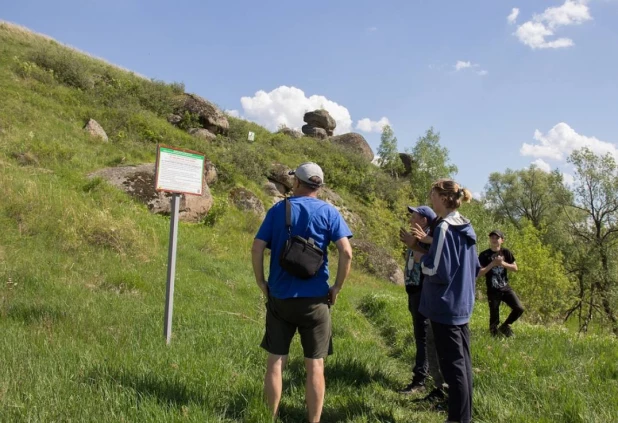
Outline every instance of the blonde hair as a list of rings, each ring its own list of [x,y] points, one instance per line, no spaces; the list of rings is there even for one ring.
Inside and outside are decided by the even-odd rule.
[[[451,179],[440,179],[432,184],[432,191],[436,191],[439,196],[444,197],[446,207],[450,209],[456,209],[460,207],[463,202],[470,202],[472,198],[472,194],[468,189],[461,187],[458,183]]]

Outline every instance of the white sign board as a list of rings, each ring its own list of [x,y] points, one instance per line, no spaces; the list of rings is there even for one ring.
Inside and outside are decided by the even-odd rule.
[[[255,139],[255,133],[250,131],[248,133],[248,141],[254,141]]]
[[[202,195],[205,156],[197,152],[165,146],[158,146],[156,173],[156,190],[177,193],[181,193],[195,195]]]

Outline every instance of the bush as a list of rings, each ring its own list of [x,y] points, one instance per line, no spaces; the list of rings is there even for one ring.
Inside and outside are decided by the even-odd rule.
[[[79,55],[65,48],[59,48],[52,44],[47,45],[45,49],[38,49],[32,54],[31,61],[40,67],[49,71],[52,71],[56,79],[63,84],[76,88],[84,90],[90,89],[94,87],[94,82],[90,77],[90,73],[84,59]]]
[[[206,226],[212,227],[224,217],[228,211],[230,207],[229,200],[227,195],[223,196],[213,195],[213,205],[204,219],[203,222]]]

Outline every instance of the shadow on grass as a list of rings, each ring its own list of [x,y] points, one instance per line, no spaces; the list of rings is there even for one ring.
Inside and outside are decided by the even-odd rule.
[[[38,305],[26,305],[18,304],[10,307],[6,317],[29,324],[41,322],[56,322],[65,319],[67,315],[66,311],[63,311],[56,307],[50,307],[52,306],[42,304]]]
[[[320,420],[321,423],[338,423],[353,420],[360,416],[366,417],[366,420],[372,422],[391,423],[395,423],[395,419],[393,415],[386,411],[372,409],[363,398],[348,398],[343,402],[339,402],[334,405],[329,405],[327,401]],[[295,423],[307,421],[306,408],[304,406],[296,406],[282,405],[280,409],[279,420],[282,423]]]
[[[95,367],[86,377],[86,383],[101,387],[108,386],[129,388],[135,391],[138,403],[145,398],[151,398],[162,404],[174,407],[181,407],[191,403],[201,405],[207,405],[208,401],[203,392],[193,391],[183,383],[170,377],[167,377],[153,373],[137,373],[130,370],[122,369],[111,369],[103,367]]]
[[[328,385],[337,385],[362,386],[374,383],[378,383],[384,386],[389,386],[394,383],[381,369],[377,368],[372,369],[367,364],[353,358],[346,358],[331,361],[327,359],[325,363],[325,378]],[[284,377],[284,385],[289,385],[304,386],[306,376],[304,360],[300,358],[298,359],[291,359],[288,363]]]

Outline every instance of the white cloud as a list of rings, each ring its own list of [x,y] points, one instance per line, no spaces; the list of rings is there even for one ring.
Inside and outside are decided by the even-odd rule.
[[[241,103],[245,117],[254,121],[273,131],[277,129],[282,124],[290,128],[299,129],[304,125],[303,117],[306,112],[322,108],[328,111],[337,124],[334,134],[340,134],[350,132],[352,128],[352,119],[347,108],[320,95],[313,95],[308,98],[301,89],[295,87],[281,86],[269,92],[261,90],[255,93],[254,97],[241,97]]]
[[[482,193],[478,192],[473,192],[472,195],[473,198],[480,201],[482,198]]]
[[[454,66],[455,70],[455,72],[458,72],[465,69],[475,69],[475,73],[480,76],[484,76],[488,74],[488,71],[481,69],[479,64],[475,64],[469,61],[464,61],[458,60]]]
[[[563,48],[573,46],[574,42],[568,38],[559,38],[551,41],[547,41],[547,37],[554,36],[555,30],[563,26],[578,25],[590,20],[592,20],[587,4],[589,0],[566,0],[562,6],[548,8],[540,15],[535,14],[532,19],[519,26],[514,34],[523,44],[527,45],[533,49],[558,48]],[[513,23],[519,13],[515,14],[515,18],[511,21],[511,17],[517,9],[514,9],[507,19]]]
[[[381,133],[384,126],[386,125],[390,125],[388,118],[383,117],[378,121],[372,121],[368,118],[361,119],[357,122],[356,129],[360,130],[364,132],[372,132]]]
[[[368,33],[369,32],[373,32],[377,31],[378,28],[374,26],[372,27],[367,28]]]
[[[233,117],[240,118],[240,112],[237,110],[234,109],[230,110],[225,110],[224,113],[228,115]]]
[[[587,147],[596,154],[602,154],[610,153],[618,160],[618,145],[608,142],[602,141],[594,137],[590,137],[579,134],[566,123],[562,122],[553,127],[551,130],[544,134],[537,129],[534,134],[534,140],[538,142],[533,144],[524,143],[519,152],[524,156],[530,156],[538,158],[544,158],[556,160],[564,160],[572,151]]]
[[[544,172],[549,173],[551,172],[551,165],[540,158],[539,158],[532,162],[533,166],[534,165],[540,170]]]
[[[471,62],[469,61],[457,61],[457,63],[455,65],[455,70],[458,71],[462,70],[463,69],[469,68],[473,66]]]
[[[507,18],[507,20],[509,23],[510,24],[514,24],[516,21],[519,14],[519,9],[517,8],[513,8],[511,12]]]

